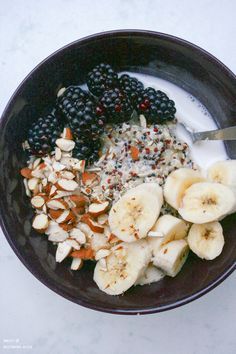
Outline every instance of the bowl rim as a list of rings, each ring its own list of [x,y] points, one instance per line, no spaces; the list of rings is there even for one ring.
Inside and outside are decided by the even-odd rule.
[[[136,315],[156,313],[173,309],[193,301],[199,298],[213,289],[225,280],[236,268],[236,259],[228,269],[224,271],[214,280],[207,286],[193,294],[184,297],[180,299],[162,306],[154,307],[127,309],[100,306],[85,300],[75,299],[59,287],[52,284],[29,265],[27,261],[20,253],[18,249],[14,244],[4,222],[4,209],[0,201],[0,225],[5,236],[9,244],[16,255],[24,265],[37,279],[51,290],[65,298],[75,303],[87,308],[107,313],[115,314]],[[3,131],[3,127],[7,122],[7,117],[16,97],[17,97],[26,81],[30,78],[32,74],[38,70],[43,65],[53,58],[54,56],[75,45],[81,45],[87,42],[94,41],[98,39],[120,36],[130,36],[134,37],[142,35],[151,38],[156,38],[163,39],[169,42],[181,45],[190,49],[195,52],[199,53],[219,67],[229,80],[232,80],[236,82],[236,76],[229,68],[218,59],[204,49],[190,42],[178,37],[165,33],[140,29],[122,29],[120,30],[113,30],[96,33],[86,36],[69,43],[58,49],[39,62],[20,83],[11,96],[5,108],[2,113],[0,121],[0,131]]]

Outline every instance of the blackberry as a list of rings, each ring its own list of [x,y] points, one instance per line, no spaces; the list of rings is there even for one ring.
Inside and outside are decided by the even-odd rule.
[[[104,92],[103,96],[100,99],[98,108],[99,108],[104,111],[105,114],[107,118],[108,122],[115,123],[120,123],[129,120],[133,111],[133,108],[129,98],[125,93],[121,91],[117,88],[116,88]]]
[[[54,112],[53,112],[44,117],[39,117],[37,121],[33,124],[29,130],[28,135],[28,141],[30,148],[30,152],[35,155],[43,155],[48,153],[52,150],[55,145],[55,141],[60,135],[62,131],[61,123],[59,121]]]
[[[99,96],[103,94],[104,91],[115,87],[118,85],[118,77],[117,73],[113,70],[111,66],[108,64],[100,63],[102,64],[97,65],[93,70],[89,72],[87,80],[87,84],[89,89],[95,96]]]
[[[73,157],[77,158],[80,160],[85,160],[90,164],[99,159],[99,152],[101,145],[100,140],[98,139],[94,141],[89,141],[88,139],[80,137],[75,139],[75,147],[73,150]]]
[[[144,85],[138,79],[128,76],[130,75],[124,74],[119,78],[119,86],[124,93],[128,96],[134,108],[136,107],[138,101],[138,97],[140,97],[144,89]]]
[[[144,114],[147,119],[150,123],[163,122],[167,120],[173,120],[175,117],[176,110],[174,101],[169,99],[167,95],[163,92],[159,90],[156,91],[155,89],[149,87],[143,91],[143,92],[138,98],[137,110],[139,114]]]
[[[77,86],[70,86],[58,97],[57,102],[57,107],[58,105],[60,111],[67,117],[69,115],[73,114],[74,109],[76,109],[75,104],[80,101],[84,101],[89,97],[88,93]]]
[[[58,102],[59,109],[60,109],[67,121],[75,137],[80,137],[82,136],[88,139],[96,140],[98,137],[103,132],[103,128],[105,123],[105,117],[102,110],[96,107],[95,101],[90,97],[88,93],[84,91],[80,88],[75,86],[71,86],[59,97]]]

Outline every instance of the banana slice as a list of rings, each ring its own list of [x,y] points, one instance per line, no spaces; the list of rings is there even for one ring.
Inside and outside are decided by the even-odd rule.
[[[94,280],[98,286],[100,290],[101,290],[110,295],[117,295],[121,294],[130,288],[144,272],[145,269],[149,263],[151,258],[151,253],[150,248],[146,240],[141,240],[131,243],[122,243],[117,247],[113,249],[109,256],[100,260],[97,263],[94,272]],[[104,267],[104,259],[106,263]]]
[[[162,244],[175,240],[182,239],[186,237],[187,236],[188,228],[188,224],[183,220],[175,217],[171,215],[162,215],[157,221],[153,227],[151,231],[158,232],[159,232],[165,236],[162,239]]]
[[[143,184],[131,189],[115,204],[113,206],[110,211],[108,221],[113,234],[123,241],[128,242],[132,242],[145,237],[156,221],[159,215],[163,200],[161,188],[157,185],[151,187],[149,183]]]
[[[163,192],[161,187],[156,183],[143,183],[134,188],[139,189],[141,189],[145,191],[149,192],[156,195],[160,201],[161,204],[163,204]]]
[[[208,260],[212,260],[221,254],[224,244],[224,239],[222,225],[218,222],[209,222],[211,223],[201,224],[202,225],[197,224],[193,224],[190,229],[188,236],[187,241],[191,250],[200,258]]]
[[[169,174],[165,182],[164,189],[164,197],[167,203],[171,205],[174,208],[178,210],[180,206],[181,201],[184,194],[185,190],[195,183],[204,181],[205,179],[201,174],[200,172],[189,168],[181,168],[176,170]]]
[[[189,248],[187,242],[183,239],[180,240],[176,240],[168,243],[162,246],[161,247],[155,254],[155,255],[152,260],[154,265],[162,270],[168,275],[174,278],[181,269],[187,258],[189,252]]]
[[[219,183],[212,183],[204,182],[202,183],[197,183],[188,188],[185,192],[184,196],[182,200],[181,206],[178,211],[184,220],[197,224],[201,224],[213,221],[221,220],[225,215],[232,213],[235,208],[236,200],[235,194],[230,188]]]
[[[145,270],[143,275],[138,278],[134,285],[143,285],[150,284],[156,282],[157,282],[162,279],[165,275],[165,273],[159,269],[152,265],[149,265]]]
[[[207,171],[207,176],[209,180],[213,182],[217,182],[228,186],[232,186],[236,187],[236,160],[227,160],[223,161],[215,162],[212,166],[211,165]]]

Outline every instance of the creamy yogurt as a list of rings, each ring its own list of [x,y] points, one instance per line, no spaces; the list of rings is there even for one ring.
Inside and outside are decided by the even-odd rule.
[[[144,74],[125,72],[130,75],[137,78],[143,83],[145,87],[152,87],[160,90],[166,93],[169,97],[175,101],[177,111],[176,114],[177,120],[184,123],[194,131],[197,132],[218,129],[212,117],[203,104],[202,104],[194,97],[187,92],[176,85],[168,81],[159,78]],[[198,166],[205,169],[213,163],[220,160],[224,160],[228,158],[226,152],[224,144],[222,141],[203,141],[192,144],[190,137],[180,126],[177,126],[176,133],[177,137],[188,143],[190,147],[192,158]]]

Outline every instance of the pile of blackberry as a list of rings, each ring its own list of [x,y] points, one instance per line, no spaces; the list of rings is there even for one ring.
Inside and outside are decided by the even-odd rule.
[[[40,118],[34,123],[29,131],[28,140],[32,154],[45,154],[49,152],[54,148],[56,139],[59,137],[63,126],[67,125],[71,128],[76,144],[73,152],[73,156],[79,159],[84,159],[91,163],[97,159],[100,147],[101,147],[100,138],[106,123],[118,124],[127,121],[129,121],[134,110],[140,114],[144,114],[149,123],[162,123],[168,120],[174,119],[176,110],[174,101],[170,100],[166,94],[161,91],[150,88],[145,89],[142,83],[138,80],[126,74],[122,75],[118,78],[118,74],[114,71],[110,65],[102,63],[98,65],[88,73],[87,84],[89,91],[86,91],[77,86],[70,86],[57,98],[56,107],[56,112]]]
[[[99,139],[104,130],[106,119],[101,110],[97,109],[97,105],[93,96],[76,86],[69,86],[58,99],[58,108],[61,113],[66,119],[67,122],[73,133],[76,145],[73,151],[73,156],[80,159],[88,159],[90,156],[90,163],[97,159],[98,153]]]

